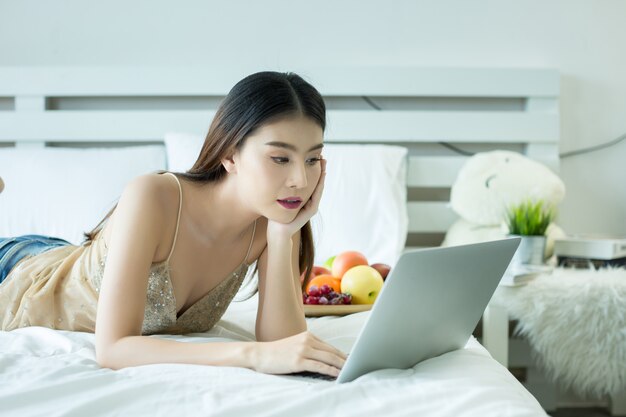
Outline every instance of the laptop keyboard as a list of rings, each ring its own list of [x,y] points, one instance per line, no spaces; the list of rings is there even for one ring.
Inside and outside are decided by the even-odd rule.
[[[300,371],[302,372],[297,372],[288,374],[288,375],[293,376],[299,376],[307,378],[325,380],[332,381],[336,380],[336,377],[329,375],[315,372],[307,371]]]

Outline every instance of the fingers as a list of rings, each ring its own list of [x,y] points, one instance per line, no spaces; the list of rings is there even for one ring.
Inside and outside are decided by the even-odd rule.
[[[311,339],[310,344],[311,348],[307,355],[309,359],[312,359],[315,363],[309,365],[317,368],[315,369],[307,369],[312,371],[324,373],[336,376],[344,365],[347,359],[347,355],[333,346],[322,341],[310,332],[309,335]]]
[[[324,181],[325,173],[322,175],[314,193],[314,202],[316,209],[316,211],[319,206],[320,201],[321,203],[321,198],[323,193],[324,185]]]
[[[311,372],[315,372],[330,375],[336,377],[339,375],[340,369],[337,368],[331,365],[326,364],[315,360],[306,360],[303,362],[304,370]]]
[[[316,213],[319,207],[319,203],[321,202],[321,197],[323,193],[325,177],[326,175],[325,167],[326,165],[326,160],[322,159],[321,161],[322,165],[322,169],[320,177],[313,192],[311,196],[303,208],[312,215]]]
[[[321,200],[321,197],[323,192],[326,174],[326,169],[325,171],[326,164],[326,160],[322,159],[322,169],[321,174],[315,189],[313,193],[313,198],[310,199],[310,201],[318,206]]]
[[[342,355],[326,350],[321,349],[313,348],[310,353],[309,358],[313,359],[336,368],[339,369],[343,368],[346,360]]]
[[[254,365],[254,369],[261,372],[273,374],[281,374],[306,371],[321,373],[337,377],[345,360],[325,350],[320,350],[312,346],[314,340],[310,334],[299,334],[291,337],[271,342],[260,342],[256,351]]]
[[[312,344],[315,348],[329,352],[337,356],[343,360],[344,361],[347,359],[347,355],[345,353],[331,345],[321,340],[314,336],[315,338]]]

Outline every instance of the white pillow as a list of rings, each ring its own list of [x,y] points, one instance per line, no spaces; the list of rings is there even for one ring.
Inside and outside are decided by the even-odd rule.
[[[370,264],[381,262],[394,266],[405,246],[408,230],[407,191],[407,148],[398,146],[380,145],[346,145],[326,144],[322,153],[327,162],[327,172],[324,192],[318,213],[311,220],[316,248],[315,265],[322,265],[327,258],[347,250],[354,250],[364,253]]]
[[[408,231],[407,190],[407,148],[399,146],[379,145],[350,145],[326,144],[322,153],[328,162],[326,183],[319,211],[311,220],[316,252],[314,265],[322,265],[327,258],[343,251],[354,250],[362,252],[371,264],[381,262],[394,266],[404,248]],[[198,157],[204,138],[198,135],[171,132],[165,136],[165,140],[168,162],[168,170],[184,172],[190,168]]]
[[[59,237],[77,245],[83,241],[83,232],[91,230],[117,202],[126,184],[137,176],[166,168],[165,151],[163,145],[152,145],[120,148],[39,148],[35,149],[9,148],[0,148],[0,176],[4,179],[5,189],[0,196],[0,237],[17,236],[27,234],[38,234]]]
[[[198,135],[186,133],[170,132],[165,134],[164,139],[167,155],[167,162],[168,170],[174,172],[186,172],[193,166],[199,155],[204,142],[204,138]]]

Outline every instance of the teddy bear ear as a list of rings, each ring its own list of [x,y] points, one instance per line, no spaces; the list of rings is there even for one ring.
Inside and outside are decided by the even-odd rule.
[[[565,196],[565,185],[558,176],[544,165],[521,154],[510,151],[499,150],[495,151],[478,153],[468,159],[460,170],[456,180],[451,189],[450,201],[452,209],[463,219],[475,225],[486,226],[497,226],[501,223],[508,206],[515,204],[525,199],[541,199],[556,206]]]

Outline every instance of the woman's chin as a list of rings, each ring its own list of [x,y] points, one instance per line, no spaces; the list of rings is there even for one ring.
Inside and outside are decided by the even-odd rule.
[[[284,224],[288,224],[292,222],[298,214],[298,210],[287,210],[278,208],[283,212],[273,213],[265,217],[269,220]]]

